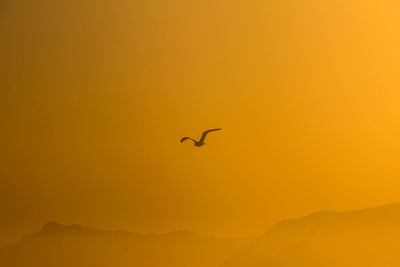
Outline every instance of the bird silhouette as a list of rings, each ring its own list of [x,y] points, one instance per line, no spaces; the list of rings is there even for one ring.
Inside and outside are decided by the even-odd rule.
[[[185,142],[183,141],[189,140],[193,141],[195,146],[199,147],[204,145],[205,144],[204,141],[208,133],[215,131],[221,130],[221,128],[216,128],[218,129],[213,129],[207,130],[203,132],[201,137],[199,141],[197,141],[189,137],[184,137],[179,141],[181,142]]]

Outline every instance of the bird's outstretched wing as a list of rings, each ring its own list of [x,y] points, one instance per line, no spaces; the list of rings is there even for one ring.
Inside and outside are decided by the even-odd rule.
[[[194,141],[192,142],[197,142],[195,140],[189,137],[184,137],[179,141],[182,142],[183,142],[189,139],[190,140]]]
[[[200,143],[204,142],[204,141],[206,137],[209,132],[217,131],[221,130],[221,128],[217,128],[215,129],[211,129],[203,132],[203,133],[199,142],[202,142]]]

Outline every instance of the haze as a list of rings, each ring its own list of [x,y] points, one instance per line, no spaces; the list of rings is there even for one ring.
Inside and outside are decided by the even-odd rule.
[[[123,229],[138,233],[159,232],[187,229],[198,233],[232,237],[258,235],[279,220],[301,216],[322,209],[356,209],[400,201],[398,160],[400,155],[399,24],[399,3],[390,0],[376,1],[347,0],[329,1],[303,0],[251,1],[157,1],[94,0],[50,1],[2,0],[0,6],[0,244],[5,245],[28,233],[38,231],[48,220],[103,229]],[[199,136],[204,129],[221,127],[225,130],[209,137],[205,146],[200,148],[178,142],[182,136]]]

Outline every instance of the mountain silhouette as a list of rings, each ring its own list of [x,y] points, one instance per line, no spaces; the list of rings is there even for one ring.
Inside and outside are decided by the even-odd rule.
[[[185,267],[209,267],[217,266],[234,253],[248,243],[250,239],[223,239],[212,237],[203,237],[191,232],[181,231],[159,234],[140,235],[122,231],[107,231],[90,229],[77,225],[66,226],[55,222],[49,222],[38,232],[23,238],[16,243],[0,249],[0,266],[9,267],[88,267],[129,267],[133,266],[150,267],[162,266]]]
[[[400,266],[400,204],[392,204],[373,208],[356,211],[342,212],[322,211],[299,219],[282,221],[270,229],[262,236],[238,252],[223,263],[222,267],[315,267],[348,267],[361,266],[365,267]]]
[[[120,231],[95,230],[77,225],[66,226],[55,222],[49,222],[39,232],[26,236],[16,243],[0,249],[0,266],[11,267],[122,267],[134,266],[149,267],[271,267],[387,267],[400,266],[400,204],[392,204],[368,209],[344,212],[322,211],[298,219],[286,220],[278,223],[260,237],[243,239],[223,239],[212,237],[204,237],[188,231],[179,231],[161,234],[151,234],[143,235]]]

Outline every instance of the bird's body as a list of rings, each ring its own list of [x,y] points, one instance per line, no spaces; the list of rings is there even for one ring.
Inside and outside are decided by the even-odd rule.
[[[203,132],[201,137],[199,141],[197,141],[189,137],[184,137],[179,141],[181,142],[185,142],[183,141],[189,140],[193,141],[195,146],[200,147],[204,145],[205,144],[204,141],[208,133],[211,132],[221,130],[221,128],[216,128],[218,129],[211,129]]]

